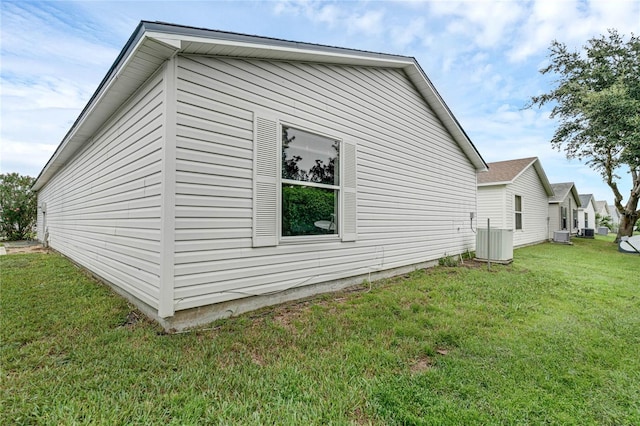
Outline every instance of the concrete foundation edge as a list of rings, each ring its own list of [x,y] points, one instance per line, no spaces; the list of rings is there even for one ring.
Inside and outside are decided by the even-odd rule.
[[[157,323],[166,331],[171,333],[206,325],[219,319],[227,318],[267,307],[329,293],[335,292],[359,285],[368,280],[373,281],[392,277],[412,272],[418,269],[430,268],[438,264],[438,260],[426,261],[404,266],[324,282],[295,288],[280,292],[248,297],[225,302],[177,311],[172,317],[162,318],[158,315],[157,309],[151,306],[56,250],[49,248],[53,251],[65,257],[91,277],[103,283],[136,307],[140,312]]]
[[[415,264],[340,279],[299,287],[276,293],[249,297],[175,312],[174,316],[167,318],[154,318],[165,330],[170,332],[181,331],[211,323],[216,320],[230,317],[253,311],[270,306],[274,306],[291,301],[299,300],[323,294],[335,292],[362,284],[366,280],[374,281],[408,273],[420,269],[436,266],[438,261],[427,261]]]

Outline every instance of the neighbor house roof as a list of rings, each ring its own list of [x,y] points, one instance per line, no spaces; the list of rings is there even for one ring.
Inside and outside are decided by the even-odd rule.
[[[488,163],[488,171],[478,172],[477,179],[478,186],[486,186],[513,183],[528,167],[533,166],[537,173],[543,185],[548,196],[552,196],[554,192],[542,167],[540,160],[536,157],[525,158]]]
[[[602,212],[603,210],[606,211],[606,216],[610,216],[610,210],[606,201],[595,201],[595,208],[598,213]]]
[[[177,54],[190,54],[237,57],[271,60],[306,62],[358,66],[366,66],[402,69],[477,170],[486,170],[486,164],[475,147],[414,57],[385,54],[366,51],[299,42],[157,22],[141,21],[91,98],[37,178],[33,189],[38,190],[80,149],[115,111],[168,59]]]
[[[608,205],[609,211],[613,219],[619,219],[619,214],[615,206],[616,205]]]
[[[591,199],[592,201],[593,197],[593,194],[580,194],[579,197],[580,197],[581,207],[587,207]],[[594,203],[594,209],[595,207],[595,201]]]
[[[560,203],[564,201],[571,192],[574,198],[577,202],[579,207],[581,206],[580,201],[579,195],[575,186],[574,182],[565,182],[563,183],[557,183],[551,184],[552,190],[553,188],[554,195],[549,198],[549,203]]]

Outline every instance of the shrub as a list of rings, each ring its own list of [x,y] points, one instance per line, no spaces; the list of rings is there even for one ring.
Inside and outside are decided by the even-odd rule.
[[[321,220],[329,220],[334,212],[335,204],[335,191],[312,187],[298,186],[284,186],[282,195],[283,201],[282,229],[285,236],[294,235],[312,235],[320,233],[319,229],[315,227],[314,222]]]
[[[6,174],[0,174],[0,233],[3,238],[10,240],[21,240],[29,238],[33,233],[35,228],[37,211],[37,198],[35,193],[31,188],[36,179],[28,176],[23,176],[17,173],[8,173]]]

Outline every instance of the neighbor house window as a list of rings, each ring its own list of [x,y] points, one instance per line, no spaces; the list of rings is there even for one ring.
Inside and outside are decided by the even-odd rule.
[[[523,229],[522,222],[522,197],[518,195],[515,195],[515,230],[519,230]]]
[[[340,149],[340,141],[334,139],[287,126],[282,126],[281,215],[281,233],[282,237],[317,235],[338,234],[340,187],[339,167]]]
[[[578,216],[578,210],[575,209],[571,212],[573,212],[573,226],[574,228],[578,228],[579,227]]]
[[[589,223],[588,214],[586,211],[584,215],[585,220],[584,225],[585,228],[589,228]]]
[[[561,215],[562,229],[567,229],[567,207],[561,207]]]

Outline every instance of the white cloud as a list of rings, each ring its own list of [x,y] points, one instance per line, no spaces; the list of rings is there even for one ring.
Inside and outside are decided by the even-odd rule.
[[[330,28],[344,28],[350,35],[365,35],[369,36],[381,34],[384,30],[383,20],[385,15],[384,10],[378,9],[362,8],[357,2],[349,3],[330,3],[321,1],[307,0],[280,1],[275,4],[273,10],[276,15],[291,15],[305,18],[314,23],[326,25]]]
[[[375,35],[381,34],[384,30],[383,25],[384,12],[380,10],[373,10],[360,13],[355,13],[349,16],[345,22],[345,25],[350,33],[354,34]]]
[[[416,40],[420,40],[426,32],[425,25],[425,20],[421,17],[417,18],[411,19],[407,25],[403,26],[395,26],[390,29],[390,32],[393,44],[402,49],[414,42]]]
[[[289,0],[274,2],[153,2],[118,2],[116,8],[112,2],[0,2],[2,13],[2,78],[0,85],[2,100],[2,168],[37,174],[86,103],[140,19],[165,21],[180,24],[367,50],[402,54],[416,57],[486,160],[493,161],[536,155],[542,159],[548,174],[559,180],[572,180],[574,161],[570,162],[548,144],[554,129],[554,122],[548,118],[548,110],[521,110],[531,96],[547,91],[551,80],[537,71],[545,64],[548,45],[555,38],[576,49],[594,36],[616,27],[624,35],[639,31],[640,2],[611,0],[506,0],[346,1]],[[600,177],[586,167],[583,191],[599,185]]]
[[[341,16],[342,11],[334,5],[330,4],[322,6],[319,10],[317,16],[316,14],[316,19],[320,22],[327,23],[331,28],[337,23]]]
[[[51,156],[55,150],[56,146],[51,144],[11,140],[3,137],[2,142],[2,146],[0,149],[0,172],[5,173],[16,172],[34,177],[38,175],[43,166]]]
[[[588,39],[605,33],[610,28],[617,28],[621,33],[629,35],[633,32],[637,32],[640,19],[640,2],[636,1],[596,0],[586,1],[570,0],[558,1],[534,0],[529,14],[523,24],[516,41],[508,54],[510,59],[515,62],[524,60],[535,54],[545,53],[553,40],[557,40],[572,48],[580,48]]]
[[[511,34],[525,12],[525,8],[522,2],[514,1],[500,1],[496,2],[480,1],[447,2],[442,1],[429,3],[431,12],[437,17],[453,19],[447,27],[451,34],[470,38],[476,46],[483,48],[495,48],[508,43]]]
[[[2,30],[2,73],[0,80],[2,103],[1,107],[2,121],[0,125],[2,164],[3,170],[22,172],[33,176],[38,174],[96,88],[102,77],[118,53],[118,49],[105,44],[95,30],[76,13],[61,14],[56,3],[44,3],[39,5],[11,3],[2,5],[3,21]]]
[[[78,109],[82,108],[86,101],[90,97],[91,93],[88,87],[76,83],[68,80],[50,76],[44,76],[37,80],[10,80],[2,79],[2,93],[4,100],[12,103],[12,109],[17,111],[22,110],[57,108],[65,108]]]

